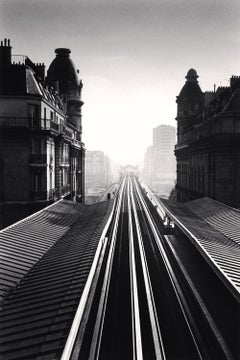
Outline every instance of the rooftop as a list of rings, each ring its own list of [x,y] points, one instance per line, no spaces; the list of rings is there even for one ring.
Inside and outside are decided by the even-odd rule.
[[[183,204],[176,203],[163,199],[160,200],[160,205],[165,212],[171,219],[195,245],[212,268],[238,300],[240,302],[240,267],[239,263],[240,255],[240,211],[217,201],[205,197],[200,199],[190,201]]]
[[[1,254],[0,277],[0,286],[2,305],[0,316],[1,325],[0,330],[1,347],[0,352],[0,357],[11,359],[23,359],[44,358],[49,360],[60,358],[85,284],[92,264],[99,241],[113,205],[112,201],[99,203],[89,206],[64,200],[54,204],[0,232],[0,248]]]

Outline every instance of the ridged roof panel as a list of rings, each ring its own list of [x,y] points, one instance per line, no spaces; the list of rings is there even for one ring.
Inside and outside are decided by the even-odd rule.
[[[0,303],[13,288],[17,286],[28,272],[39,260],[57,240],[67,232],[72,224],[77,220],[85,208],[83,205],[70,202],[63,200],[46,208],[31,216],[1,231],[0,232]]]
[[[84,212],[81,211],[81,206],[71,207],[70,202],[63,201],[57,206],[50,208],[46,217],[50,216],[50,223],[56,225],[59,232],[61,226],[68,229],[50,248],[31,269],[16,289],[7,298],[3,305],[0,315],[0,358],[8,359],[27,360],[42,359],[55,360],[60,359],[77,307],[93,261],[99,240],[112,208],[112,201],[104,202],[85,207]],[[36,222],[32,220],[29,231]],[[71,218],[71,225],[68,224]]]
[[[192,241],[215,271],[240,302],[240,231],[240,211],[208,198],[202,198],[190,201],[184,204],[178,204],[167,200],[161,199],[161,203],[168,215]]]

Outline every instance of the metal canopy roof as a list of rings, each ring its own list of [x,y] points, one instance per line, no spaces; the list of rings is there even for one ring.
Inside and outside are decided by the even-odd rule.
[[[205,197],[200,199],[190,201],[183,204],[176,203],[163,199],[159,199],[159,205],[171,219],[185,234],[194,244],[199,250],[208,262],[215,272],[222,280],[240,302],[240,215],[240,211],[216,201]]]
[[[14,224],[7,228],[0,231],[0,303],[4,298],[13,288],[17,286],[28,272],[60,237],[64,235],[85,209],[83,205],[62,200]]]
[[[5,296],[0,313],[0,358],[24,360],[41,359],[60,359],[73,319],[87,279],[103,229],[108,219],[112,206],[112,201],[98,203],[90,206],[86,206],[63,200],[53,205],[1,232],[0,237],[1,255],[3,259],[0,266],[1,282],[0,288]]]

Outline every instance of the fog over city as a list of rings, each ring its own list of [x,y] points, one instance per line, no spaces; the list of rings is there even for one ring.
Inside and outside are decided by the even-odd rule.
[[[0,301],[0,359],[24,360],[115,359],[180,359],[240,359],[239,333],[240,327],[240,90],[240,0],[0,0]]]
[[[59,47],[71,48],[71,56],[79,71],[84,84],[83,93],[83,140],[88,150],[101,150],[122,164],[132,163],[137,164],[142,162],[145,151],[152,141],[152,129],[161,124],[175,125],[176,107],[175,99],[184,83],[187,71],[191,68],[195,68],[199,75],[199,83],[203,91],[213,90],[214,84],[223,86],[228,84],[226,79],[240,71],[239,23],[240,1],[188,0],[72,0],[67,1],[55,0],[0,0],[0,31],[3,38],[10,38],[15,54],[26,54],[35,62],[45,62],[47,68],[55,56],[54,50]]]

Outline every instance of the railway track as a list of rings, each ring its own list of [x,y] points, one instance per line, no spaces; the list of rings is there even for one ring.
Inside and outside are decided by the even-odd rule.
[[[173,251],[168,246],[156,223],[154,213],[155,209],[148,201],[136,178],[127,175],[123,180],[115,204],[115,208],[96,262],[95,271],[88,288],[88,293],[81,300],[80,306],[62,356],[62,360],[93,359],[160,359],[232,359],[231,355],[219,332],[190,283],[180,264],[173,255]]]

